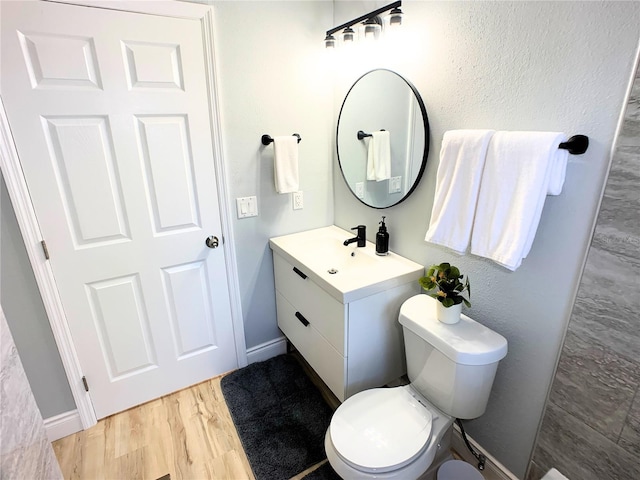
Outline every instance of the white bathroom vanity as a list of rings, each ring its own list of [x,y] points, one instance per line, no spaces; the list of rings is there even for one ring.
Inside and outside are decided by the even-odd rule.
[[[374,243],[367,242],[365,247],[356,247],[354,242],[346,247],[342,242],[355,235],[336,226],[330,226],[270,239],[270,247],[273,251],[278,327],[318,374],[340,401],[368,388],[381,386],[402,376],[406,371],[402,331],[398,321],[400,306],[405,300],[419,292],[418,280],[424,273],[423,266],[391,252],[386,256],[376,256]]]

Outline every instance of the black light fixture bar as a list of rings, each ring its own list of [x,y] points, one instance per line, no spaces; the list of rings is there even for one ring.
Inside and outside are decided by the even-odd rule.
[[[383,13],[394,8],[398,8],[402,5],[402,1],[395,1],[395,2],[352,20],[334,28],[326,31],[326,35],[329,36],[340,31],[357,24],[378,16]]]

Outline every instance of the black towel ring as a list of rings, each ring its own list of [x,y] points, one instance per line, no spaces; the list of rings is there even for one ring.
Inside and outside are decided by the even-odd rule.
[[[261,143],[266,146],[272,143],[274,140],[270,135],[266,134],[263,134],[261,138]],[[301,136],[297,133],[295,133],[291,135],[297,137],[297,143],[301,143]]]
[[[358,140],[362,140],[367,137],[371,137],[372,135],[371,133],[367,133],[361,130],[360,129],[357,133],[357,136]],[[386,131],[383,129],[379,130],[382,131]]]

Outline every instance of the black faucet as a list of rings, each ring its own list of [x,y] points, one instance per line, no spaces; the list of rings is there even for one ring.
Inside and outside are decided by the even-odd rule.
[[[351,228],[351,230],[357,230],[357,236],[346,240],[342,243],[346,246],[352,243],[357,241],[357,247],[366,247],[366,225],[359,225],[356,227]]]

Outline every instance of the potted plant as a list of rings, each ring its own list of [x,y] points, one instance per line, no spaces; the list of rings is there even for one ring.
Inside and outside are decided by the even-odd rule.
[[[429,267],[426,276],[420,278],[419,283],[424,290],[431,293],[427,294],[437,300],[437,317],[441,322],[449,324],[455,324],[460,320],[461,308],[463,302],[467,307],[471,306],[470,301],[462,295],[466,291],[470,299],[470,283],[467,276],[466,280],[457,267],[451,265],[445,262],[438,265],[433,265]]]

